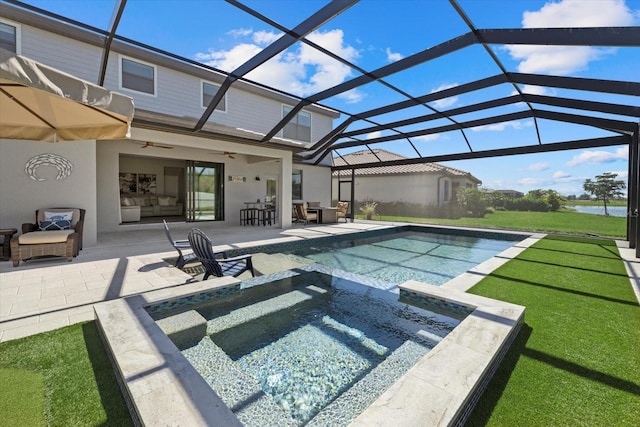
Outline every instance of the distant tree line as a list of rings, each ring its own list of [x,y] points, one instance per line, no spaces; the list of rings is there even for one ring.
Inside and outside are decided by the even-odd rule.
[[[530,191],[523,197],[508,197],[499,192],[481,191],[475,188],[461,188],[457,192],[457,203],[461,207],[464,216],[483,217],[487,213],[497,210],[546,212],[559,210],[564,207],[567,199],[554,190],[550,189],[537,189]],[[625,182],[621,180],[616,180],[617,174],[613,173],[605,173],[596,176],[594,180],[586,179],[583,185],[585,193],[578,198],[582,200],[590,200],[594,198],[603,202],[605,215],[609,215],[607,208],[610,201],[623,196],[622,190],[626,188]],[[571,199],[576,201],[576,195]]]
[[[546,212],[559,210],[564,205],[565,199],[558,193],[554,190],[550,189],[546,190],[538,189],[530,191],[523,197],[510,197],[498,192],[491,192],[483,191],[473,188],[459,188],[456,196],[458,204],[466,210],[466,216],[479,217],[484,217],[485,214],[497,210]]]

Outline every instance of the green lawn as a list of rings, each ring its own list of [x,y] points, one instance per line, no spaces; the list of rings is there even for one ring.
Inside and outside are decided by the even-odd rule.
[[[545,238],[490,275],[469,291],[473,293],[526,306],[525,324],[466,425],[473,426],[637,426],[640,419],[640,310],[614,242],[597,239],[564,238],[557,236]]]
[[[0,425],[5,427],[14,426],[132,426],[130,416],[98,334],[95,322],[88,322],[0,344]]]
[[[607,237],[622,238],[626,237],[626,218],[573,212],[569,211],[547,212],[496,211],[487,215],[483,218],[467,218],[453,219],[431,218],[418,218],[377,215],[372,219],[384,221],[408,222],[443,225],[466,226],[488,228],[548,232],[556,232],[580,235],[597,235]],[[355,218],[364,218],[360,214]]]

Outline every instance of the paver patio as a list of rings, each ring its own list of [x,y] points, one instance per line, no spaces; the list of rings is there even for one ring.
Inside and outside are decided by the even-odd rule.
[[[192,276],[169,265],[162,259],[178,255],[165,237],[161,223],[141,228],[134,228],[127,232],[99,234],[97,247],[87,247],[70,263],[63,258],[54,258],[24,262],[13,268],[11,261],[0,262],[0,342],[35,334],[94,318],[93,304],[147,291],[181,285],[194,280]],[[387,227],[393,224],[385,223],[362,222],[324,226],[297,226],[284,230],[273,227],[230,227],[218,224],[192,223],[178,223],[170,225],[175,238],[183,238],[191,227],[200,227],[211,237],[218,250],[252,246],[262,241],[285,241]]]

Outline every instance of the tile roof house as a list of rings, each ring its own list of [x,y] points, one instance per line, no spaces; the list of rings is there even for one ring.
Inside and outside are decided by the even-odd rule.
[[[333,158],[333,166],[354,165],[355,195],[356,204],[360,201],[371,200],[381,203],[388,203],[418,205],[425,207],[443,207],[456,201],[456,192],[459,187],[476,187],[483,182],[470,173],[462,170],[436,163],[413,164],[364,168],[358,169],[356,165],[384,161],[401,160],[407,158],[399,154],[380,149],[364,150]],[[350,200],[351,171],[333,171],[332,177],[333,195],[338,196],[339,200]]]

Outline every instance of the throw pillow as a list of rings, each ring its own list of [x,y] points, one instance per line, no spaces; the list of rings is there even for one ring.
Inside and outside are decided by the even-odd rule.
[[[66,230],[70,229],[71,224],[71,220],[56,220],[52,221],[47,220],[39,222],[39,228],[41,231],[62,230]]]
[[[170,202],[171,197],[167,196],[158,196],[158,205],[161,206],[169,206],[171,205]]]
[[[171,196],[169,202],[170,202],[170,206],[177,206],[177,201],[176,197]]]
[[[44,220],[47,221],[62,221],[60,220],[72,221],[73,213],[72,211],[66,212],[55,212],[45,211],[44,214]]]
[[[138,206],[144,207],[145,206],[149,206],[148,201],[149,200],[145,197],[134,197],[135,205]]]

